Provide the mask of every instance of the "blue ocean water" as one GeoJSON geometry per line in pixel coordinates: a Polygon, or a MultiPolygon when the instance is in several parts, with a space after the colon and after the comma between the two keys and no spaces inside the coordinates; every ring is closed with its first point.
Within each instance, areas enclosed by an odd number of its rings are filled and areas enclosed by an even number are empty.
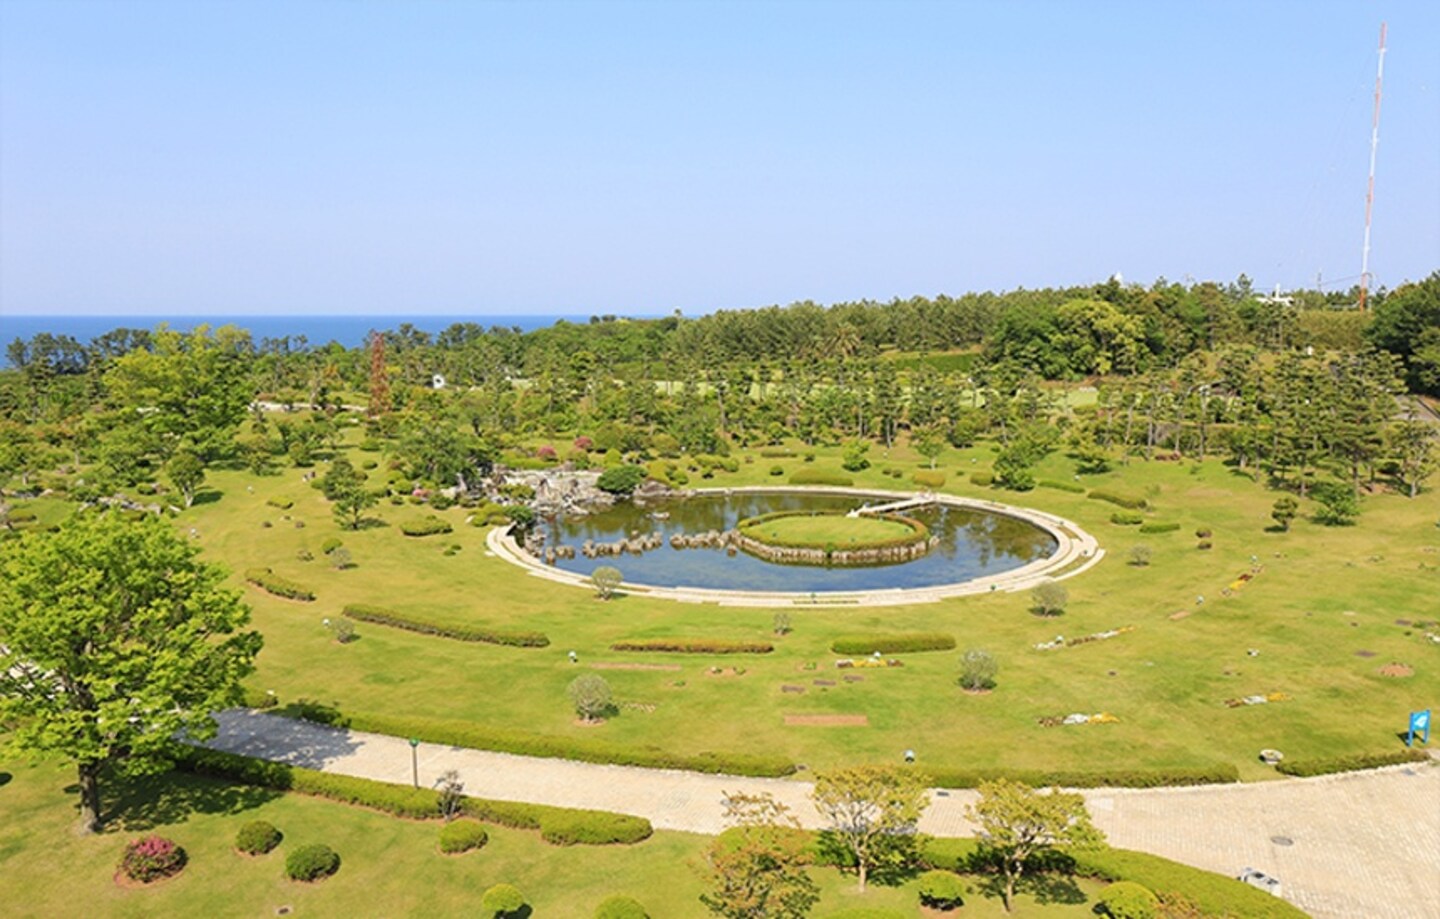
{"type": "MultiPolygon", "coordinates": [[[[41,332],[72,336],[82,344],[117,327],[153,329],[162,322],[177,330],[187,331],[201,324],[216,326],[232,324],[248,330],[257,345],[264,339],[303,335],[311,346],[322,346],[334,340],[346,347],[360,347],[372,330],[393,330],[406,323],[433,335],[456,323],[470,322],[487,329],[498,326],[529,331],[550,326],[563,319],[575,323],[588,323],[589,316],[567,315],[419,315],[413,316],[333,315],[172,316],[0,315],[0,346],[6,345],[16,338],[28,339],[41,332]]],[[[0,366],[8,363],[0,347],[0,366]]]]}

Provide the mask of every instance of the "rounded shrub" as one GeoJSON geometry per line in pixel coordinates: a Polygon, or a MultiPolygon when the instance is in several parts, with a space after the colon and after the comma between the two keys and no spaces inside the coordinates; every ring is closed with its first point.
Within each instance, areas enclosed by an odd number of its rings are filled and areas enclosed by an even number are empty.
{"type": "Polygon", "coordinates": [[[281,841],[282,835],[271,823],[261,820],[256,820],[243,825],[237,833],[235,846],[239,851],[251,855],[265,854],[273,850],[281,841]]]}
{"type": "Polygon", "coordinates": [[[643,906],[633,898],[621,895],[614,895],[609,897],[598,906],[594,915],[594,919],[649,919],[649,915],[643,906]]]}
{"type": "Polygon", "coordinates": [[[457,819],[444,825],[439,832],[439,844],[441,851],[447,854],[457,854],[480,848],[488,842],[488,835],[479,821],[471,819],[457,819]]]}
{"type": "Polygon", "coordinates": [[[121,871],[131,880],[148,883],[178,874],[186,864],[187,857],[185,851],[173,841],[157,835],[151,835],[134,840],[127,845],[119,866],[121,871]]]}
{"type": "Polygon", "coordinates": [[[1114,919],[1154,919],[1158,914],[1160,905],[1157,896],[1141,884],[1129,881],[1120,881],[1111,884],[1101,891],[1098,901],[1099,912],[1114,919]]]}
{"type": "Polygon", "coordinates": [[[922,905],[941,910],[952,910],[963,906],[963,897],[969,893],[968,887],[959,876],[951,872],[937,869],[924,872],[919,879],[919,898],[922,905]]]}
{"type": "Polygon", "coordinates": [[[489,919],[502,919],[517,913],[525,906],[525,898],[517,888],[509,884],[501,883],[488,888],[482,896],[481,915],[489,919]]]}
{"type": "Polygon", "coordinates": [[[286,859],[285,867],[286,875],[293,880],[309,882],[319,880],[334,874],[340,866],[340,856],[325,844],[310,844],[293,850],[286,859]]]}

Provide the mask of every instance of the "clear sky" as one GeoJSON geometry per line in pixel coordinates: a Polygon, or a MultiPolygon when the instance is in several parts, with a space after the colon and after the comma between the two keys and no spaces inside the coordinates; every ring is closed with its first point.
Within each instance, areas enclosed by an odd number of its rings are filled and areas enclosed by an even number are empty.
{"type": "Polygon", "coordinates": [[[1119,270],[1128,281],[1253,278],[1257,286],[1307,286],[1359,275],[1378,25],[1390,22],[1371,269],[1389,287],[1440,268],[1440,2],[761,2],[565,3],[0,0],[0,312],[13,314],[520,313],[685,313],[813,299],[819,302],[1094,282],[1119,270]]]}

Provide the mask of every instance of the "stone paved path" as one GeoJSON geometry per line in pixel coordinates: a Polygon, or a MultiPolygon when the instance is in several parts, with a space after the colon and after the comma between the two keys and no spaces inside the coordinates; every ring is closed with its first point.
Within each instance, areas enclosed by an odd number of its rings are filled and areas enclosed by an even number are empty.
{"type": "MultiPolygon", "coordinates": [[[[1440,768],[1433,763],[1315,779],[1177,789],[1089,790],[1084,793],[1096,823],[1116,846],[1144,851],[1231,876],[1249,865],[1282,880],[1285,898],[1321,919],[1440,919],[1440,768]]],[[[723,829],[721,799],[726,792],[768,792],[790,807],[807,827],[820,824],[808,798],[810,784],[801,781],[718,776],[527,757],[422,743],[414,753],[420,784],[430,787],[444,770],[457,769],[468,793],[486,798],[613,811],[647,817],[656,828],[714,834],[723,829]]],[[[208,745],[221,750],[337,773],[396,783],[412,782],[412,751],[404,738],[335,729],[256,712],[237,710],[219,714],[220,734],[208,745]]],[[[937,836],[973,836],[962,810],[974,800],[974,792],[936,790],[920,829],[937,836]]]]}

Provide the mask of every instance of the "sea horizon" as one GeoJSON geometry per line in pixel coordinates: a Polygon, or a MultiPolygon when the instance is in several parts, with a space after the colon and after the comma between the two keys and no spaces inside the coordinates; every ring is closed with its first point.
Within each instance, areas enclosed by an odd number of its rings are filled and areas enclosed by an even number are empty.
{"type": "MultiPolygon", "coordinates": [[[[185,333],[199,326],[235,325],[248,331],[257,345],[264,339],[304,336],[308,346],[319,347],[335,341],[348,348],[361,346],[372,330],[391,331],[406,323],[433,336],[456,323],[472,323],[487,329],[498,326],[526,332],[549,327],[563,321],[586,325],[594,314],[371,314],[349,315],[323,314],[220,314],[207,316],[63,314],[0,314],[0,343],[7,346],[16,338],[28,340],[40,333],[71,336],[82,344],[117,328],[154,329],[163,324],[185,333]]],[[[0,367],[9,366],[8,356],[0,349],[0,367]]],[[[660,316],[636,315],[618,318],[654,319],[660,316]]]]}

